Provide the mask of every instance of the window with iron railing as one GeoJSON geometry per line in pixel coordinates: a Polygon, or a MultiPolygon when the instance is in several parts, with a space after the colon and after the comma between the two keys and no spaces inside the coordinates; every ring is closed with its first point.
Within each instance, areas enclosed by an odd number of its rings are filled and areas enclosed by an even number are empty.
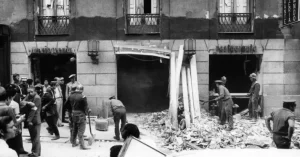
{"type": "Polygon", "coordinates": [[[253,31],[254,17],[253,19],[254,5],[254,0],[219,0],[219,4],[218,23],[218,32],[221,33],[252,33],[253,31]]]}
{"type": "Polygon", "coordinates": [[[69,26],[70,20],[69,15],[70,11],[69,6],[69,0],[41,0],[40,7],[40,13],[38,17],[37,18],[38,27],[37,34],[40,35],[65,35],[69,33],[69,26]]]}
{"type": "Polygon", "coordinates": [[[160,33],[160,21],[161,19],[160,12],[159,8],[160,0],[125,0],[127,5],[126,10],[126,18],[125,27],[126,25],[125,32],[128,34],[155,34],[160,33]]]}

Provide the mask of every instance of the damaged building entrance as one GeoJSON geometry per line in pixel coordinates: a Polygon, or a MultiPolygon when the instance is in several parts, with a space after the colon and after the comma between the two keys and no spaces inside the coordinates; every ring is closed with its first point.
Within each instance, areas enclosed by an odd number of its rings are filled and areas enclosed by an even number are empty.
{"type": "Polygon", "coordinates": [[[42,81],[42,84],[46,77],[50,81],[54,80],[55,77],[62,77],[65,79],[65,83],[69,82],[68,76],[72,74],[76,74],[76,63],[75,54],[60,54],[56,55],[50,54],[31,54],[30,59],[31,57],[31,66],[33,77],[34,79],[38,79],[42,81]]]}
{"type": "Polygon", "coordinates": [[[229,89],[230,93],[232,94],[234,103],[240,105],[236,112],[240,112],[248,107],[248,100],[249,100],[246,96],[252,84],[248,76],[252,73],[259,73],[261,64],[262,55],[256,54],[249,54],[245,55],[209,55],[209,84],[210,98],[213,94],[218,92],[215,85],[214,80],[220,80],[223,75],[227,78],[227,82],[225,86],[229,89]]]}
{"type": "Polygon", "coordinates": [[[164,110],[169,108],[169,98],[168,94],[169,76],[169,59],[166,59],[152,56],[130,55],[117,55],[117,71],[118,75],[117,79],[118,83],[118,98],[123,102],[126,107],[127,111],[131,113],[136,113],[155,112],[164,110]]]}

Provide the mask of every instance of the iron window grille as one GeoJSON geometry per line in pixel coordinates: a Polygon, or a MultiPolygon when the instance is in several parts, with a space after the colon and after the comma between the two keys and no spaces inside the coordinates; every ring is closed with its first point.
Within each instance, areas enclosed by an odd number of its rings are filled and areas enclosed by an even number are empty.
{"type": "Polygon", "coordinates": [[[250,33],[252,32],[253,20],[252,13],[219,13],[218,16],[218,25],[219,23],[218,32],[221,33],[250,33]]]}
{"type": "Polygon", "coordinates": [[[160,33],[160,14],[127,14],[126,17],[127,28],[127,33],[130,34],[155,34],[160,33]]]}
{"type": "Polygon", "coordinates": [[[65,35],[69,34],[69,26],[70,20],[69,16],[38,16],[38,34],[41,35],[65,35]]]}

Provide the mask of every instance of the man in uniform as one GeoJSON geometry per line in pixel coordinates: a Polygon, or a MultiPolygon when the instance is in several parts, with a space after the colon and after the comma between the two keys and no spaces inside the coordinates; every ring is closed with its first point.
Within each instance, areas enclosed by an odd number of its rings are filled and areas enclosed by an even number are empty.
{"type": "Polygon", "coordinates": [[[77,146],[76,141],[76,136],[78,135],[79,142],[80,146],[80,149],[84,150],[91,149],[87,147],[84,142],[84,134],[86,126],[86,115],[92,110],[88,109],[87,98],[82,94],[83,90],[83,86],[82,85],[78,85],[74,94],[70,95],[70,97],[69,99],[72,106],[72,119],[73,123],[72,140],[72,145],[73,147],[77,146]]]}
{"type": "Polygon", "coordinates": [[[256,77],[257,77],[255,73],[251,73],[249,77],[252,82],[251,88],[250,88],[248,96],[249,96],[249,101],[248,105],[249,113],[249,120],[250,118],[252,122],[256,122],[258,117],[258,105],[259,97],[260,85],[257,81],[256,77]]]}
{"type": "Polygon", "coordinates": [[[70,95],[67,100],[66,101],[64,105],[68,113],[69,121],[70,137],[70,142],[71,142],[73,147],[76,146],[77,146],[76,142],[76,138],[74,142],[72,138],[73,127],[72,112],[72,106],[70,100],[71,97],[74,97],[72,96],[71,95],[73,95],[74,94],[77,87],[75,84],[73,86],[72,84],[71,91],[70,95]]]}
{"type": "Polygon", "coordinates": [[[75,76],[77,75],[73,74],[69,76],[69,79],[72,81],[70,82],[66,85],[66,91],[65,95],[66,99],[67,100],[71,93],[71,89],[73,85],[77,86],[81,83],[79,83],[76,81],[75,80],[75,76]]]}
{"type": "Polygon", "coordinates": [[[119,125],[121,119],[121,129],[125,126],[126,120],[126,109],[122,102],[121,101],[116,99],[115,96],[113,96],[109,98],[112,112],[114,117],[115,129],[115,135],[114,139],[119,140],[120,140],[120,130],[119,125]]]}
{"type": "Polygon", "coordinates": [[[296,105],[296,101],[292,100],[288,100],[290,101],[284,101],[283,104],[283,108],[273,112],[271,114],[265,121],[268,129],[272,134],[273,132],[273,140],[277,148],[282,149],[290,149],[291,139],[293,135],[294,131],[295,116],[293,112],[295,111],[296,105]],[[270,121],[273,121],[273,130],[272,130],[270,125],[270,121]]]}
{"type": "Polygon", "coordinates": [[[225,88],[221,80],[216,80],[215,82],[217,87],[219,90],[219,96],[213,100],[217,101],[220,100],[222,101],[223,108],[222,109],[220,124],[223,125],[225,124],[226,120],[228,120],[229,126],[229,127],[225,130],[230,131],[233,129],[233,118],[232,113],[233,101],[232,101],[230,93],[226,87],[225,88]]]}

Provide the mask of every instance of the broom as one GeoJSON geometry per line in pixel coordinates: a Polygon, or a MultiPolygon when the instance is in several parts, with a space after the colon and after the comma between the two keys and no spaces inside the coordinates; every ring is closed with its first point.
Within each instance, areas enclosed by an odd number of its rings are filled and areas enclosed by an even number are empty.
{"type": "Polygon", "coordinates": [[[91,125],[90,116],[90,112],[88,112],[89,125],[90,133],[90,137],[88,139],[88,145],[90,146],[94,143],[95,139],[95,136],[97,135],[93,134],[92,135],[91,125]]]}

